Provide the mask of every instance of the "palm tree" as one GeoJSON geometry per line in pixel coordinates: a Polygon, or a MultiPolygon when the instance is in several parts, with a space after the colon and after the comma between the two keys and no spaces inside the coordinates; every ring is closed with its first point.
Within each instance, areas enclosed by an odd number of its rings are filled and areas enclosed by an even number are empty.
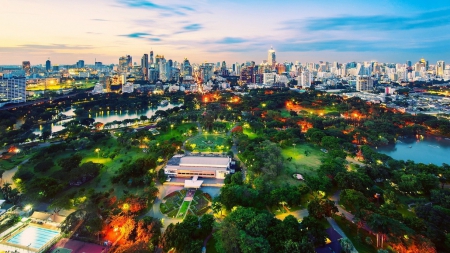
{"type": "Polygon", "coordinates": [[[285,209],[285,205],[287,205],[287,202],[285,201],[280,201],[279,204],[283,206],[283,209],[285,209]]]}

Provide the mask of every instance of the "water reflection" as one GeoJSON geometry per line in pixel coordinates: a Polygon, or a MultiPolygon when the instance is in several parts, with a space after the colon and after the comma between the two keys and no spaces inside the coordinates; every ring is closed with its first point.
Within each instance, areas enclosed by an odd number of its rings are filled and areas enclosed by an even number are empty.
{"type": "Polygon", "coordinates": [[[411,160],[415,162],[420,163],[442,165],[442,163],[450,164],[450,139],[428,135],[422,136],[424,137],[418,136],[415,138],[400,138],[395,145],[387,145],[389,146],[378,147],[377,151],[385,154],[390,156],[395,159],[400,160],[411,160]]]}
{"type": "MultiPolygon", "coordinates": [[[[181,106],[183,104],[170,104],[170,103],[166,106],[150,107],[145,110],[134,110],[136,111],[131,110],[123,111],[99,112],[88,116],[95,119],[95,122],[100,122],[104,124],[115,121],[122,121],[126,119],[133,119],[140,118],[140,116],[146,116],[149,118],[153,116],[157,110],[165,110],[173,108],[177,106],[181,106]]],[[[49,124],[43,124],[33,131],[35,134],[40,135],[42,131],[47,129],[53,132],[57,132],[63,130],[64,128],[63,124],[67,122],[71,121],[71,119],[66,119],[68,120],[63,120],[55,123],[49,124]]],[[[67,116],[75,116],[74,112],[75,108],[71,109],[61,113],[67,116]]]]}

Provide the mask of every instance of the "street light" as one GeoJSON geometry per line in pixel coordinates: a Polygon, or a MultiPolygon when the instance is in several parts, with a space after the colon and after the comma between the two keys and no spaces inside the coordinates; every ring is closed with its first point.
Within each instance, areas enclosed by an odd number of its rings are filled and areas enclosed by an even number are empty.
{"type": "Polygon", "coordinates": [[[97,152],[98,156],[99,159],[99,154],[100,150],[101,149],[97,148],[96,147],[95,152],[97,152]]]}

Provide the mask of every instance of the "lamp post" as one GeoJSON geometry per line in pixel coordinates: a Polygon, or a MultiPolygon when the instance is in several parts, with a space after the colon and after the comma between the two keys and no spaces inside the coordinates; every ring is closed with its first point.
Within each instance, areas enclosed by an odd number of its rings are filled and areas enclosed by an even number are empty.
{"type": "Polygon", "coordinates": [[[98,155],[98,159],[99,158],[99,154],[100,150],[99,148],[96,148],[95,151],[98,155]]]}

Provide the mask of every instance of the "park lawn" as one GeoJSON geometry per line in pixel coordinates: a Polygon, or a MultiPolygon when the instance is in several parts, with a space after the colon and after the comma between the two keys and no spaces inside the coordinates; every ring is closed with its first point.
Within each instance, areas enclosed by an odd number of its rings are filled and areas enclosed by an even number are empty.
{"type": "Polygon", "coordinates": [[[282,155],[287,159],[292,157],[292,161],[287,163],[288,166],[294,168],[294,172],[309,174],[313,173],[319,168],[321,164],[321,159],[326,155],[317,148],[307,144],[303,144],[301,145],[296,145],[295,148],[293,147],[286,148],[282,150],[282,155]],[[307,156],[305,155],[305,151],[309,152],[307,156]]]}
{"type": "Polygon", "coordinates": [[[361,239],[357,240],[357,229],[356,225],[347,220],[346,219],[339,216],[337,216],[334,218],[336,222],[346,235],[351,241],[358,252],[371,253],[375,253],[378,251],[372,246],[368,245],[365,241],[366,237],[371,237],[375,245],[376,242],[376,236],[374,235],[369,234],[368,232],[363,229],[359,229],[359,232],[361,239]]]}
{"type": "MultiPolygon", "coordinates": [[[[183,141],[189,138],[187,134],[192,127],[197,128],[197,125],[194,123],[183,123],[179,125],[174,125],[173,129],[170,129],[166,131],[160,131],[160,134],[155,136],[156,140],[161,142],[166,141],[170,141],[174,140],[179,141],[183,141]]],[[[190,134],[194,135],[197,133],[193,130],[190,134]]]]}
{"type": "Polygon", "coordinates": [[[243,129],[243,134],[247,135],[249,138],[250,139],[254,139],[258,137],[258,134],[255,133],[250,130],[252,129],[246,128],[243,129]]]}
{"type": "Polygon", "coordinates": [[[180,208],[178,216],[182,215],[184,217],[186,213],[186,212],[188,209],[190,202],[191,201],[183,201],[183,202],[180,208]]]}
{"type": "Polygon", "coordinates": [[[227,151],[231,148],[230,147],[227,142],[228,138],[225,134],[204,134],[193,137],[186,142],[186,145],[193,145],[194,149],[193,148],[193,152],[223,152],[227,151]]]}

